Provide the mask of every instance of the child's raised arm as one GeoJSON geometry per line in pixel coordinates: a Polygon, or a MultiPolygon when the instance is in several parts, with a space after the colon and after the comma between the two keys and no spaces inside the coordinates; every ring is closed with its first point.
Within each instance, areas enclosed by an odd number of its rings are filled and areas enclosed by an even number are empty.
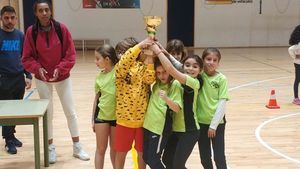
{"type": "Polygon", "coordinates": [[[182,84],[186,84],[187,75],[184,74],[177,70],[172,64],[167,57],[159,47],[157,44],[153,44],[150,48],[159,59],[166,71],[171,74],[171,76],[177,80],[182,84]]]}
{"type": "Polygon", "coordinates": [[[173,64],[176,69],[182,72],[183,72],[183,64],[176,59],[158,42],[156,42],[156,43],[165,55],[166,56],[170,59],[171,63],[173,64]]]}
{"type": "Polygon", "coordinates": [[[133,63],[135,62],[139,55],[142,49],[146,48],[152,45],[153,41],[151,39],[147,38],[145,39],[133,47],[127,50],[122,56],[120,60],[116,65],[116,76],[119,77],[125,77],[129,71],[133,63]]]}

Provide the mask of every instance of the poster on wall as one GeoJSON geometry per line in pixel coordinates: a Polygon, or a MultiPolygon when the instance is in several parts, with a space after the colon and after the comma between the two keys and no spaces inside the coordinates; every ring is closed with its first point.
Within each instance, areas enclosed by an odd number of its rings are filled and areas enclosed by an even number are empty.
{"type": "Polygon", "coordinates": [[[83,8],[140,8],[140,0],[83,0],[83,8]]]}

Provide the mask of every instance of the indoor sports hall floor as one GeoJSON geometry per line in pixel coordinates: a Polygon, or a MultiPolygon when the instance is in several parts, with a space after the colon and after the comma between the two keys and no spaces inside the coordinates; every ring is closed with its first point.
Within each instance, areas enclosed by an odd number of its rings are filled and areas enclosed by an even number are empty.
{"type": "MultiPolygon", "coordinates": [[[[227,122],[225,136],[226,134],[226,152],[229,168],[234,169],[295,169],[300,168],[300,105],[296,105],[292,104],[293,94],[294,66],[287,52],[287,47],[274,47],[270,48],[221,48],[222,57],[219,70],[227,76],[229,82],[230,92],[230,100],[227,106],[226,116],[227,122]],[[277,101],[281,108],[273,110],[265,107],[269,100],[271,89],[275,89],[277,101]]],[[[94,81],[97,73],[97,69],[94,63],[93,51],[89,51],[85,56],[81,56],[81,52],[78,52],[77,62],[71,76],[73,84],[73,93],[77,111],[81,133],[80,138],[84,147],[91,157],[91,161],[81,161],[72,157],[72,142],[67,127],[66,120],[56,93],[54,103],[55,107],[54,124],[54,142],[56,146],[57,155],[57,164],[50,165],[49,169],[90,169],[94,168],[95,137],[90,124],[91,114],[94,96],[94,81]]],[[[33,131],[31,126],[17,126],[17,137],[23,141],[23,147],[18,149],[18,155],[10,155],[5,152],[4,147],[4,141],[0,141],[0,169],[34,169],[33,138],[33,131]]],[[[197,145],[187,163],[187,167],[191,169],[201,168],[197,145]]],[[[127,169],[133,169],[133,163],[131,153],[129,153],[125,165],[127,169]]],[[[107,153],[104,169],[112,169],[108,155],[107,153]]],[[[201,55],[203,49],[195,49],[194,54],[201,55]]],[[[37,90],[29,99],[38,98],[37,90]]],[[[41,161],[43,157],[41,153],[41,161]]]]}

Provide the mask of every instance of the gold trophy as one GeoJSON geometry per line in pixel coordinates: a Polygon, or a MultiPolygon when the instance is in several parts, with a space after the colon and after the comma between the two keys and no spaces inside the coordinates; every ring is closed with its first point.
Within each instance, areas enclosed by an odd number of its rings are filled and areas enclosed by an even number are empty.
{"type": "MultiPolygon", "coordinates": [[[[148,35],[151,39],[155,39],[156,31],[156,27],[160,25],[162,20],[162,17],[158,16],[146,16],[145,15],[144,20],[146,24],[146,28],[145,28],[148,34],[148,35]]],[[[153,55],[153,52],[150,50],[146,50],[145,49],[144,54],[149,55],[153,55]]]]}

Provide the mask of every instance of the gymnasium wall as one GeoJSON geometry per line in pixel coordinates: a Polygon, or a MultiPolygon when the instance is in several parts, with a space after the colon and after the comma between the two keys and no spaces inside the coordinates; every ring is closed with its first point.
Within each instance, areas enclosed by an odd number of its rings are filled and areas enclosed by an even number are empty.
{"type": "Polygon", "coordinates": [[[166,14],[167,4],[165,0],[141,0],[141,9],[83,9],[82,6],[82,0],[53,0],[54,4],[53,2],[55,16],[54,16],[57,20],[62,21],[68,26],[71,32],[74,39],[110,39],[111,44],[115,45],[118,42],[124,38],[129,36],[133,36],[140,40],[146,37],[145,25],[143,19],[143,14],[148,15],[158,15],[163,17],[163,22],[158,28],[157,36],[162,42],[164,45],[166,42],[166,14]]]}
{"type": "MultiPolygon", "coordinates": [[[[195,0],[195,35],[194,40],[195,47],[205,47],[209,46],[224,47],[281,46],[287,46],[290,33],[296,25],[300,24],[300,0],[262,0],[262,14],[259,14],[259,0],[253,0],[253,3],[222,5],[205,5],[203,0],[195,0]]],[[[163,22],[158,28],[158,37],[163,44],[166,44],[167,34],[167,25],[166,21],[167,7],[167,0],[141,0],[141,9],[82,9],[82,0],[54,0],[54,4],[55,18],[67,24],[71,31],[74,39],[110,39],[111,44],[115,45],[120,40],[125,37],[132,36],[136,37],[141,40],[146,34],[144,30],[143,14],[150,15],[158,15],[164,18],[163,22]]]]}
{"type": "Polygon", "coordinates": [[[253,0],[253,3],[224,5],[204,5],[204,0],[196,0],[195,11],[195,46],[200,47],[214,46],[231,47],[241,47],[264,46],[287,46],[290,34],[296,25],[300,24],[300,0],[262,0],[262,14],[259,14],[259,0],[253,0]]]}

